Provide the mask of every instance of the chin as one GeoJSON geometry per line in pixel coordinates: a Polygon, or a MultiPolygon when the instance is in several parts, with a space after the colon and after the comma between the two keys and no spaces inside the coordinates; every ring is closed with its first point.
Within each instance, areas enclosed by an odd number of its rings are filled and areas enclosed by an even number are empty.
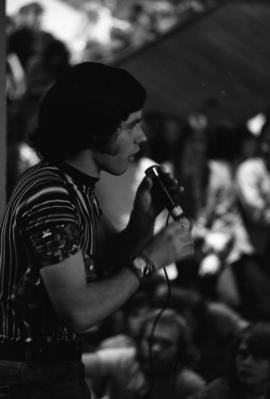
{"type": "Polygon", "coordinates": [[[109,168],[105,170],[106,172],[115,176],[119,176],[123,174],[127,171],[128,167],[128,165],[124,166],[126,167],[115,167],[109,168]]]}

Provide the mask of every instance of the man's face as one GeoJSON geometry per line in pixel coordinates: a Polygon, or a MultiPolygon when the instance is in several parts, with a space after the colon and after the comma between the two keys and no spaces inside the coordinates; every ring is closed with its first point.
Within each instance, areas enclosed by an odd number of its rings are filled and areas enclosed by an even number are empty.
{"type": "Polygon", "coordinates": [[[130,114],[126,120],[122,122],[116,134],[115,138],[110,145],[110,154],[97,152],[95,155],[95,160],[100,169],[114,175],[121,175],[127,170],[129,162],[130,162],[134,159],[134,155],[140,150],[140,144],[147,140],[141,126],[142,122],[142,110],[130,114]]]}
{"type": "Polygon", "coordinates": [[[239,380],[244,384],[251,386],[256,386],[265,383],[269,377],[270,368],[270,363],[268,359],[262,358],[257,357],[251,353],[245,342],[242,342],[239,347],[236,357],[236,368],[239,380]]]}
{"type": "Polygon", "coordinates": [[[140,343],[139,352],[139,359],[142,366],[146,371],[150,367],[149,360],[149,344],[151,347],[151,355],[153,371],[158,375],[165,376],[170,373],[175,364],[175,362],[178,357],[178,350],[179,332],[177,326],[174,324],[169,325],[169,324],[160,322],[155,329],[154,336],[150,339],[152,327],[152,322],[146,328],[143,336],[140,343]]]}

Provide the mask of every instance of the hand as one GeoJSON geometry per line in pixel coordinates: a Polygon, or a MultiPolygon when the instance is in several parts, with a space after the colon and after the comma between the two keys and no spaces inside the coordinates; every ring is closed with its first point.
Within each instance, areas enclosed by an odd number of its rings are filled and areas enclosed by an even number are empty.
{"type": "Polygon", "coordinates": [[[174,222],[169,225],[163,229],[157,234],[146,244],[142,250],[143,254],[151,259],[155,266],[156,270],[164,267],[171,263],[180,261],[186,258],[194,256],[194,246],[191,234],[191,231],[184,231],[180,223],[174,222]]]}
{"type": "MultiPolygon", "coordinates": [[[[153,222],[155,219],[165,207],[164,201],[160,198],[160,194],[155,190],[157,190],[150,177],[145,177],[142,181],[137,191],[134,203],[133,212],[136,215],[142,215],[153,222]]],[[[162,178],[171,195],[176,199],[183,190],[180,186],[178,182],[171,173],[170,173],[163,167],[161,167],[162,173],[162,178]]]]}

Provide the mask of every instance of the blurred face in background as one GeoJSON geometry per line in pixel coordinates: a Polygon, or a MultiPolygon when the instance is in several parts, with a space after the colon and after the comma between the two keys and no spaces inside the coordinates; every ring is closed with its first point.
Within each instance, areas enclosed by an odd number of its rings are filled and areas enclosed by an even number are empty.
{"type": "Polygon", "coordinates": [[[134,339],[138,339],[140,335],[141,327],[144,317],[148,314],[149,314],[151,307],[146,304],[142,305],[142,304],[137,305],[132,311],[130,311],[127,317],[126,324],[127,322],[127,328],[129,333],[134,339]]]}
{"type": "Polygon", "coordinates": [[[179,361],[178,351],[179,333],[178,326],[173,323],[169,324],[165,322],[160,321],[156,326],[153,337],[151,334],[153,325],[153,322],[148,323],[145,329],[139,345],[139,359],[142,366],[146,371],[151,367],[154,373],[159,376],[165,376],[171,373],[175,366],[177,361],[179,361]],[[151,346],[151,357],[149,350],[151,346]]]}
{"type": "Polygon", "coordinates": [[[246,341],[244,339],[240,344],[236,356],[236,368],[239,380],[241,383],[246,385],[251,388],[263,388],[266,383],[267,385],[270,374],[270,360],[266,358],[261,357],[256,354],[252,353],[246,341]]]}

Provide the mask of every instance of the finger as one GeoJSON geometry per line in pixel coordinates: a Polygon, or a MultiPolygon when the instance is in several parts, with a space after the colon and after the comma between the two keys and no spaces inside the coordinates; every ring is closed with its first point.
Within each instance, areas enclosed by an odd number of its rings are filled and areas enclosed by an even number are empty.
{"type": "Polygon", "coordinates": [[[139,186],[138,190],[143,191],[150,191],[153,185],[152,179],[147,176],[146,177],[145,176],[139,186]]]}
{"type": "Polygon", "coordinates": [[[187,217],[183,216],[182,216],[179,222],[179,223],[181,226],[182,230],[187,232],[192,230],[192,223],[187,217]]]}

